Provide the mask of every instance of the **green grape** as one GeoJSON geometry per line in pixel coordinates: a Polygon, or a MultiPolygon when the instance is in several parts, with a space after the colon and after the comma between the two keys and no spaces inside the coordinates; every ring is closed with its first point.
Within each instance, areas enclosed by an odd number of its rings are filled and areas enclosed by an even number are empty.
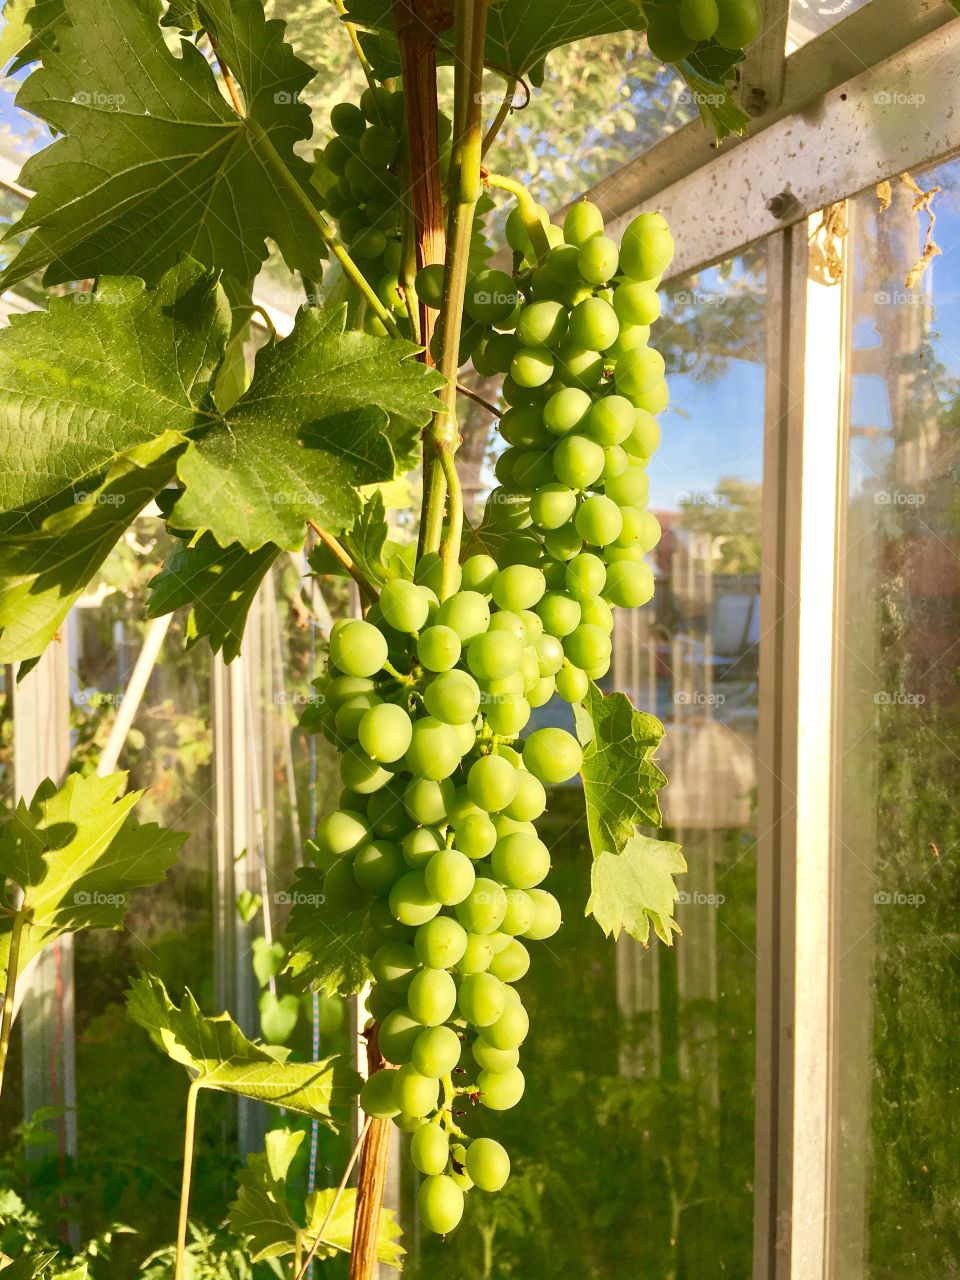
{"type": "Polygon", "coordinates": [[[467,559],[462,566],[462,581],[463,589],[487,595],[491,592],[493,582],[498,571],[498,565],[491,555],[483,554],[475,554],[467,559]]]}
{"type": "Polygon", "coordinates": [[[336,861],[325,874],[322,887],[326,903],[329,907],[347,910],[358,910],[369,901],[369,896],[355,880],[351,859],[341,858],[336,861]]]}
{"type": "Polygon", "coordinates": [[[574,631],[580,622],[581,610],[578,602],[559,592],[549,592],[543,598],[536,609],[543,623],[545,632],[554,637],[563,637],[574,631]]]}
{"type": "Polygon", "coordinates": [[[521,1003],[517,1000],[508,1002],[500,1016],[495,1022],[480,1029],[480,1036],[495,1048],[502,1049],[518,1048],[529,1032],[529,1018],[521,1003]]]}
{"type": "Polygon", "coordinates": [[[410,871],[400,876],[390,891],[388,900],[390,909],[395,918],[402,924],[413,927],[422,925],[439,913],[441,905],[427,889],[423,871],[410,871]]]}
{"type": "Polygon", "coordinates": [[[529,701],[522,694],[500,695],[495,701],[488,699],[485,706],[485,718],[490,729],[499,736],[509,738],[517,736],[530,718],[531,710],[529,701]]]}
{"type": "Polygon", "coordinates": [[[632,459],[620,445],[606,446],[604,451],[605,457],[604,469],[600,480],[606,485],[607,481],[623,474],[628,468],[632,459]]]}
{"type": "Polygon", "coordinates": [[[516,334],[523,346],[536,348],[556,346],[566,334],[568,320],[566,308],[557,301],[543,300],[529,304],[522,309],[517,320],[516,334]]]}
{"type": "Polygon", "coordinates": [[[604,227],[603,217],[598,207],[586,200],[581,200],[570,206],[565,215],[563,226],[563,234],[567,244],[579,246],[589,241],[592,237],[603,233],[604,227]]]}
{"type": "Polygon", "coordinates": [[[354,856],[353,867],[354,876],[358,884],[370,894],[387,894],[398,877],[405,873],[406,867],[400,846],[392,842],[384,840],[376,840],[360,849],[354,856]]]}
{"type": "Polygon", "coordinates": [[[573,489],[584,489],[593,484],[602,474],[605,460],[603,448],[587,437],[576,433],[562,437],[553,453],[553,468],[557,480],[573,489]]]}
{"type": "MultiPolygon", "coordinates": [[[[532,262],[535,257],[520,208],[514,208],[507,219],[505,230],[507,241],[511,248],[524,255],[532,262]]],[[[546,209],[541,206],[536,205],[536,214],[544,228],[549,227],[549,215],[546,209]]]]}
{"type": "Polygon", "coordinates": [[[510,1173],[510,1158],[505,1148],[498,1142],[489,1138],[481,1137],[473,1140],[467,1150],[466,1157],[466,1168],[474,1184],[481,1190],[487,1192],[495,1192],[501,1190],[508,1180],[510,1173]]]}
{"type": "MultiPolygon", "coordinates": [[[[588,544],[602,547],[614,541],[622,531],[622,519],[619,506],[610,498],[604,495],[594,495],[587,498],[578,509],[575,519],[577,530],[588,544]]],[[[576,557],[576,561],[582,561],[582,557],[576,557]]],[[[568,566],[568,583],[570,570],[568,566]]]]}
{"type": "Polygon", "coordinates": [[[394,1081],[394,1097],[404,1115],[415,1117],[423,1117],[436,1110],[439,1099],[439,1079],[421,1074],[411,1062],[402,1066],[396,1071],[394,1081]]]}
{"type": "Polygon", "coordinates": [[[503,887],[494,880],[484,877],[477,877],[473,888],[467,898],[455,907],[456,918],[471,933],[488,934],[497,930],[502,922],[506,911],[506,897],[503,887]]]}
{"type": "Polygon", "coordinates": [[[497,1022],[503,1013],[506,999],[505,986],[501,981],[489,973],[484,972],[466,976],[461,980],[457,1000],[459,1011],[467,1021],[477,1027],[485,1027],[497,1022]]]}
{"type": "Polygon", "coordinates": [[[654,580],[651,568],[644,562],[617,561],[608,567],[605,595],[613,604],[628,608],[637,608],[648,602],[654,594],[654,580]]]}
{"type": "Polygon", "coordinates": [[[555,530],[566,524],[572,517],[576,508],[576,494],[574,490],[558,483],[549,483],[538,488],[531,497],[530,512],[535,524],[546,530],[555,530]]]}
{"type": "MultiPolygon", "coordinates": [[[[511,483],[518,489],[529,491],[551,481],[554,475],[551,454],[544,450],[522,450],[515,456],[510,472],[511,483]]],[[[498,475],[498,479],[504,478],[498,475]]]]}
{"type": "Polygon", "coordinates": [[[582,701],[589,689],[589,679],[581,669],[568,663],[555,676],[556,691],[559,697],[571,704],[582,701]]]}
{"type": "Polygon", "coordinates": [[[484,1070],[494,1073],[505,1072],[515,1069],[519,1063],[519,1052],[517,1048],[503,1050],[495,1048],[478,1035],[473,1040],[471,1046],[471,1053],[476,1063],[484,1070]]]}
{"type": "Polygon", "coordinates": [[[404,782],[396,776],[381,789],[371,794],[368,801],[367,814],[370,825],[377,836],[393,840],[402,838],[410,828],[410,820],[403,807],[404,782]]]}
{"type": "MultiPolygon", "coordinates": [[[[442,587],[443,567],[439,554],[435,552],[427,552],[419,559],[414,574],[414,580],[417,584],[427,588],[433,593],[438,598],[442,587]]],[[[459,590],[460,574],[459,566],[455,566],[455,573],[454,590],[459,590]]]]}
{"type": "Polygon", "coordinates": [[[445,906],[452,906],[466,898],[473,887],[476,876],[472,862],[464,853],[451,849],[444,849],[436,853],[427,865],[424,871],[426,884],[430,893],[445,906]]]}
{"type": "Polygon", "coordinates": [[[654,391],[663,379],[664,365],[664,358],[654,347],[642,346],[627,352],[616,364],[616,384],[619,392],[634,401],[654,391]]]}
{"type": "Polygon", "coordinates": [[[494,581],[492,592],[493,598],[499,609],[511,611],[533,608],[544,593],[545,585],[542,573],[535,568],[516,563],[501,570],[494,581]]]}
{"type": "Polygon", "coordinates": [[[619,507],[628,506],[639,508],[644,507],[649,497],[649,478],[643,467],[634,463],[621,475],[610,480],[605,486],[606,496],[614,501],[619,507]]]}
{"type": "Polygon", "coordinates": [[[394,1082],[397,1074],[396,1070],[388,1068],[377,1072],[366,1080],[360,1091],[359,1098],[360,1106],[366,1114],[378,1119],[387,1119],[397,1116],[401,1109],[396,1101],[394,1091],[394,1082]]]}
{"type": "Polygon", "coordinates": [[[661,430],[656,418],[647,410],[635,409],[636,419],[631,433],[623,442],[623,446],[630,455],[644,461],[649,460],[659,446],[661,439],[661,430]]]}
{"type": "Polygon", "coordinates": [[[457,966],[460,972],[464,974],[478,973],[486,970],[492,961],[494,954],[493,947],[489,937],[472,932],[467,934],[467,947],[457,966]]]}
{"type": "Polygon", "coordinates": [[[441,1235],[446,1235],[458,1225],[463,1215],[464,1195],[461,1189],[451,1177],[442,1174],[425,1178],[421,1185],[417,1195],[417,1205],[419,1218],[428,1231],[441,1235]]]}
{"type": "Polygon", "coordinates": [[[443,625],[435,625],[426,628],[420,635],[417,642],[417,656],[425,669],[435,672],[445,672],[453,668],[459,660],[462,646],[459,636],[451,627],[443,625]]]}
{"type": "Polygon", "coordinates": [[[426,968],[437,969],[448,969],[459,963],[467,949],[468,936],[464,928],[454,919],[445,915],[439,915],[418,928],[414,937],[414,950],[417,957],[426,968]]]}
{"type": "Polygon", "coordinates": [[[554,371],[554,358],[545,347],[521,347],[511,360],[510,375],[518,386],[528,388],[538,388],[550,379],[554,371]]]}
{"type": "MultiPolygon", "coordinates": [[[[496,877],[505,885],[512,888],[527,889],[538,885],[546,876],[550,867],[549,850],[537,836],[524,833],[512,833],[499,840],[491,855],[491,866],[496,877]]],[[[545,772],[549,775],[541,781],[554,781],[554,775],[563,774],[555,781],[565,781],[575,773],[577,769],[567,772],[567,765],[552,760],[545,772]]],[[[538,730],[527,742],[536,737],[538,733],[565,733],[561,730],[538,730]]],[[[530,757],[541,768],[542,763],[538,754],[535,750],[530,757]]],[[[524,757],[526,762],[527,750],[525,746],[524,757]]]]}
{"type": "Polygon", "coordinates": [[[378,123],[392,118],[390,113],[395,109],[394,102],[399,98],[402,102],[402,94],[395,95],[390,91],[378,85],[364,90],[360,98],[360,107],[366,119],[372,123],[378,123]]]}
{"type": "Polygon", "coordinates": [[[464,304],[465,311],[476,322],[487,325],[496,324],[506,319],[515,308],[518,297],[517,287],[512,277],[503,271],[495,269],[484,269],[468,282],[464,304]]]}
{"type": "Polygon", "coordinates": [[[414,821],[423,825],[432,825],[441,823],[445,820],[454,792],[453,784],[447,778],[438,782],[426,779],[416,779],[405,788],[403,804],[407,812],[414,821]]]}
{"type": "Polygon", "coordinates": [[[423,1032],[423,1025],[414,1019],[406,1008],[396,1008],[381,1020],[379,1032],[379,1047],[385,1058],[394,1064],[401,1065],[411,1060],[413,1047],[418,1037],[423,1032]]]}
{"type": "Polygon", "coordinates": [[[359,794],[370,794],[384,786],[391,781],[393,775],[368,756],[359,745],[355,745],[342,755],[340,761],[340,773],[345,786],[359,794]]]}
{"type": "Polygon", "coordinates": [[[366,123],[362,111],[354,103],[342,102],[335,105],[330,111],[330,122],[336,133],[358,138],[362,135],[366,127],[366,123]]]}
{"type": "Polygon", "coordinates": [[[636,410],[630,401],[624,396],[610,394],[593,403],[585,427],[586,432],[595,442],[604,447],[620,444],[628,438],[635,428],[636,410]]]}
{"type": "MultiPolygon", "coordinates": [[[[534,732],[523,743],[523,762],[526,768],[546,785],[557,784],[567,781],[576,775],[582,765],[582,751],[578,742],[569,732],[558,728],[548,727],[534,732]]],[[[604,636],[604,640],[609,644],[608,638],[604,636]]],[[[528,887],[523,884],[516,887],[528,887]]]]}
{"type": "Polygon", "coordinates": [[[390,129],[381,125],[371,125],[360,138],[360,154],[370,165],[381,168],[387,168],[394,160],[398,147],[398,140],[396,134],[390,129]]]}
{"type": "Polygon", "coordinates": [[[458,766],[461,756],[456,736],[451,726],[432,716],[427,716],[413,722],[411,743],[405,755],[405,764],[415,776],[437,781],[447,778],[458,766]]]}
{"type": "Polygon", "coordinates": [[[574,665],[582,668],[588,672],[610,658],[611,646],[610,637],[599,627],[589,624],[581,624],[564,639],[565,654],[574,665]]]}
{"type": "MultiPolygon", "coordinates": [[[[566,589],[571,596],[581,603],[581,615],[583,602],[600,594],[606,579],[606,569],[602,560],[591,552],[581,552],[570,560],[566,566],[565,583],[566,589]]],[[[562,665],[562,647],[556,670],[562,665]]],[[[584,505],[595,500],[591,497],[584,505]]],[[[595,538],[587,538],[591,542],[595,542],[595,538]]],[[[581,523],[578,519],[578,529],[581,523]]]]}
{"type": "Polygon", "coordinates": [[[346,676],[340,676],[332,680],[326,685],[325,694],[326,703],[335,710],[350,698],[362,694],[375,692],[375,684],[371,679],[346,676]]]}
{"type": "Polygon", "coordinates": [[[374,1020],[382,1023],[403,1001],[402,993],[392,992],[380,985],[374,985],[371,990],[367,1002],[367,1011],[374,1020]]]}
{"type": "Polygon", "coordinates": [[[543,421],[547,428],[556,435],[563,435],[577,427],[589,413],[592,402],[588,393],[577,387],[565,387],[552,395],[547,401],[543,410],[543,421]]]}
{"type": "MultiPolygon", "coordinates": [[[[627,276],[635,280],[648,281],[658,280],[673,258],[674,244],[666,221],[660,213],[647,212],[639,215],[628,225],[621,239],[620,258],[621,271],[627,276]]],[[[727,3],[742,3],[744,0],[727,0],[727,3]]]]}
{"type": "Polygon", "coordinates": [[[480,701],[480,689],[473,677],[466,672],[456,670],[437,675],[426,688],[424,695],[424,703],[432,716],[446,725],[461,725],[472,721],[478,712],[480,701]]]}
{"type": "Polygon", "coordinates": [[[389,989],[402,992],[408,988],[414,974],[420,967],[414,948],[405,943],[389,942],[381,946],[371,958],[371,970],[376,981],[389,989]]]}
{"type": "Polygon", "coordinates": [[[582,549],[583,542],[572,521],[570,523],[548,531],[544,538],[544,545],[549,554],[559,561],[566,561],[582,549]]]}
{"type": "Polygon", "coordinates": [[[599,285],[611,280],[616,275],[619,259],[619,251],[616,242],[604,235],[595,235],[580,246],[577,262],[580,276],[590,284],[599,285]]]}
{"type": "Polygon", "coordinates": [[[413,978],[407,992],[407,1000],[410,1013],[425,1026],[431,1027],[440,1025],[449,1019],[456,1005],[457,985],[448,970],[427,968],[419,971],[413,978]]]}
{"type": "Polygon", "coordinates": [[[542,677],[555,675],[562,665],[563,657],[563,648],[558,638],[551,634],[543,634],[538,637],[535,645],[538,667],[538,673],[542,677]]]}
{"type": "Polygon", "coordinates": [[[525,1086],[524,1076],[518,1067],[499,1072],[483,1070],[478,1075],[477,1084],[482,1105],[490,1109],[499,1111],[510,1109],[518,1103],[522,1097],[525,1086]]]}
{"type": "Polygon", "coordinates": [[[613,631],[614,621],[613,614],[609,604],[603,598],[598,596],[584,603],[582,607],[582,623],[599,627],[609,635],[613,631]]]}
{"type": "Polygon", "coordinates": [[[505,608],[492,615],[490,627],[491,631],[505,631],[514,636],[525,647],[527,643],[527,631],[523,620],[518,612],[505,608]]]}
{"type": "MultiPolygon", "coordinates": [[[[516,982],[523,978],[530,968],[530,956],[525,946],[513,937],[506,947],[494,956],[489,971],[506,983],[516,982]]],[[[528,928],[533,925],[534,913],[531,905],[528,928]]]]}
{"type": "Polygon", "coordinates": [[[669,388],[665,378],[661,378],[647,389],[630,396],[637,409],[646,411],[653,415],[657,415],[663,412],[669,403],[669,388]]]}
{"type": "Polygon", "coordinates": [[[451,628],[464,644],[487,631],[490,620],[490,610],[485,597],[477,591],[465,590],[452,595],[441,604],[434,619],[436,623],[451,628]]]}
{"type": "MultiPolygon", "coordinates": [[[[504,810],[505,816],[518,821],[532,821],[541,816],[546,808],[546,793],[540,780],[524,769],[515,770],[518,785],[515,797],[504,810]]],[[[560,649],[562,658],[562,648],[558,645],[560,649]]]]}
{"type": "Polygon", "coordinates": [[[403,708],[394,704],[383,703],[366,711],[359,723],[359,742],[371,759],[380,763],[397,761],[406,753],[411,741],[413,727],[409,716],[403,708]]]}
{"type": "Polygon", "coordinates": [[[712,36],[723,47],[733,50],[741,50],[754,42],[759,35],[762,23],[762,14],[756,0],[717,0],[719,13],[718,24],[712,36]]]}
{"type": "Polygon", "coordinates": [[[472,673],[481,681],[495,679],[518,670],[522,656],[523,648],[520,641],[506,632],[500,631],[493,631],[475,637],[470,641],[467,652],[467,663],[472,673]]]}
{"type": "Polygon", "coordinates": [[[496,829],[486,813],[477,811],[466,814],[455,821],[455,843],[457,848],[473,860],[478,860],[488,855],[496,841],[496,829]]]}
{"type": "Polygon", "coordinates": [[[518,345],[514,335],[507,333],[493,333],[485,342],[483,348],[485,360],[497,374],[505,374],[509,371],[510,365],[518,345]]]}
{"type": "Polygon", "coordinates": [[[516,796],[519,784],[518,771],[502,756],[486,754],[472,764],[467,775],[467,788],[471,801],[486,813],[497,812],[507,807],[516,796]]]}
{"type": "Polygon", "coordinates": [[[369,677],[381,670],[388,655],[387,641],[373,625],[364,621],[350,620],[339,630],[331,631],[330,644],[330,658],[340,671],[350,676],[369,677]]]}
{"type": "Polygon", "coordinates": [[[551,442],[552,438],[544,426],[542,419],[542,412],[539,405],[524,405],[508,410],[501,419],[499,425],[499,433],[509,444],[519,447],[548,446],[551,442]]]}
{"type": "MultiPolygon", "coordinates": [[[[355,257],[368,260],[380,258],[386,247],[386,237],[382,231],[373,227],[367,227],[356,236],[351,245],[351,252],[355,257]]],[[[393,304],[394,299],[384,299],[384,281],[392,281],[395,289],[398,283],[395,276],[387,275],[377,287],[378,295],[389,305],[393,304]]]]}
{"type": "Polygon", "coordinates": [[[444,1129],[439,1124],[433,1123],[424,1125],[412,1136],[410,1150],[411,1160],[417,1170],[429,1177],[443,1174],[449,1158],[449,1139],[444,1129]]]}
{"type": "MultiPolygon", "coordinates": [[[[503,921],[500,927],[500,934],[510,938],[525,933],[532,924],[534,919],[534,911],[533,904],[525,890],[518,888],[510,888],[506,890],[507,902],[507,910],[503,921]]],[[[497,954],[502,954],[507,944],[497,954]]]]}
{"type": "Polygon", "coordinates": [[[616,313],[611,304],[600,298],[592,297],[579,302],[570,315],[568,333],[569,341],[580,348],[595,351],[604,351],[616,341],[619,331],[619,323],[616,313]]]}
{"type": "Polygon", "coordinates": [[[380,699],[372,694],[361,694],[345,700],[337,710],[334,720],[338,734],[343,738],[356,739],[359,731],[359,726],[366,712],[370,709],[380,704],[380,699]]]}
{"type": "Polygon", "coordinates": [[[717,0],[680,0],[679,23],[684,33],[691,39],[698,42],[709,39],[714,35],[719,24],[719,12],[717,0]]]}
{"type": "Polygon", "coordinates": [[[436,310],[440,308],[442,300],[443,284],[443,264],[430,264],[417,271],[414,282],[418,298],[425,305],[436,310]]]}
{"type": "Polygon", "coordinates": [[[671,6],[665,6],[650,12],[648,20],[647,43],[651,53],[663,63],[676,63],[681,61],[694,51],[697,41],[686,34],[677,20],[676,10],[671,6]]]}
{"type": "Polygon", "coordinates": [[[430,1078],[439,1078],[450,1073],[459,1061],[461,1053],[461,1043],[455,1031],[446,1026],[436,1026],[422,1031],[413,1047],[412,1064],[421,1075],[430,1078]]]}
{"type": "Polygon", "coordinates": [[[423,587],[403,579],[396,579],[387,583],[381,591],[379,600],[380,608],[387,623],[396,630],[405,633],[416,633],[423,627],[427,620],[430,610],[430,597],[423,587]]]}
{"type": "Polygon", "coordinates": [[[338,856],[354,852],[368,837],[369,833],[367,822],[362,814],[349,810],[336,809],[323,816],[318,823],[315,836],[315,843],[321,853],[338,856]]]}
{"type": "Polygon", "coordinates": [[[633,280],[618,285],[614,292],[613,305],[622,326],[649,326],[661,315],[661,303],[655,287],[647,281],[633,280]]]}

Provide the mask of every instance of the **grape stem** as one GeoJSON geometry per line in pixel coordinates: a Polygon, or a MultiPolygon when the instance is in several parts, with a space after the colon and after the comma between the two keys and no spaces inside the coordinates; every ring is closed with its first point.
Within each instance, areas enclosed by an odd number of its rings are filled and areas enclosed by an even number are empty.
{"type": "Polygon", "coordinates": [[[529,192],[522,184],[506,176],[487,172],[484,180],[487,185],[506,190],[516,198],[524,227],[530,239],[538,261],[542,261],[551,247],[545,229],[538,214],[536,204],[529,192]]]}
{"type": "Polygon", "coordinates": [[[464,384],[457,382],[457,389],[458,393],[473,401],[487,410],[493,416],[497,418],[502,417],[502,411],[490,402],[485,399],[464,384]]]}
{"type": "Polygon", "coordinates": [[[490,148],[513,109],[513,101],[518,82],[517,78],[513,76],[507,76],[504,95],[499,108],[484,137],[481,149],[481,159],[485,156],[490,148]]]}
{"type": "Polygon", "coordinates": [[[0,1090],[1,1090],[14,1019],[15,996],[18,973],[21,941],[26,918],[22,909],[12,913],[12,920],[2,1015],[0,1026],[0,1090]]]}
{"type": "MultiPolygon", "coordinates": [[[[440,539],[441,577],[441,600],[455,591],[463,527],[463,498],[454,456],[460,442],[457,413],[457,371],[473,224],[477,202],[481,193],[482,105],[483,60],[488,0],[457,0],[455,22],[455,64],[454,117],[443,293],[438,323],[440,346],[439,370],[447,381],[439,394],[440,405],[428,430],[427,444],[438,458],[447,495],[447,530],[440,539]]],[[[431,550],[438,533],[442,532],[442,497],[432,485],[428,505],[428,536],[431,550]]]]}
{"type": "MultiPolygon", "coordinates": [[[[372,91],[376,88],[376,82],[371,65],[364,52],[358,38],[356,26],[347,19],[345,6],[342,0],[334,0],[334,4],[340,15],[368,84],[372,91]]],[[[375,107],[380,118],[379,106],[375,107]]],[[[374,99],[376,103],[376,94],[373,94],[374,99]]],[[[382,117],[379,123],[383,123],[382,117]]]]}
{"type": "Polygon", "coordinates": [[[308,520],[308,525],[318,539],[342,566],[354,581],[367,604],[373,604],[379,599],[378,594],[375,588],[369,581],[346,550],[335,537],[322,528],[314,520],[308,520]]]}
{"type": "Polygon", "coordinates": [[[456,1123],[453,1116],[453,1106],[454,1100],[458,1093],[463,1091],[456,1088],[453,1084],[451,1073],[442,1078],[443,1100],[441,1111],[441,1125],[451,1134],[462,1139],[466,1139],[467,1135],[456,1123]]]}

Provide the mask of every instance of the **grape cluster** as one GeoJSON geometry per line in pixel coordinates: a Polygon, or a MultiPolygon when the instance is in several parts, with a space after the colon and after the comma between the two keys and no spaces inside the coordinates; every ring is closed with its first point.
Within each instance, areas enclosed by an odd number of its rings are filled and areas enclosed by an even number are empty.
{"type": "Polygon", "coordinates": [[[547,805],[545,786],[571,779],[583,760],[577,739],[560,728],[544,728],[516,741],[530,714],[530,699],[544,699],[564,656],[533,610],[535,569],[517,574],[481,554],[464,562],[460,589],[441,603],[431,585],[440,567],[434,556],[421,559],[417,581],[390,581],[365,620],[340,620],[331,631],[321,730],[341,751],[342,806],[320,820],[315,841],[320,860],[331,863],[323,883],[325,901],[364,912],[361,943],[374,978],[369,1011],[380,1024],[379,1047],[390,1066],[370,1076],[359,1098],[365,1111],[412,1133],[411,1158],[424,1177],[418,1200],[426,1227],[445,1234],[459,1223],[466,1189],[499,1190],[509,1174],[509,1156],[493,1138],[469,1139],[457,1125],[453,1105],[462,1096],[495,1111],[514,1107],[525,1089],[518,1051],[528,1031],[528,1017],[513,986],[530,968],[526,943],[551,937],[561,925],[559,904],[541,885],[550,867],[550,853],[533,826],[547,805]]]}
{"type": "Polygon", "coordinates": [[[653,0],[648,0],[644,7],[648,15],[647,41],[651,52],[663,62],[675,63],[691,55],[701,42],[711,40],[732,51],[740,51],[757,40],[762,24],[762,13],[758,0],[653,0]]]}

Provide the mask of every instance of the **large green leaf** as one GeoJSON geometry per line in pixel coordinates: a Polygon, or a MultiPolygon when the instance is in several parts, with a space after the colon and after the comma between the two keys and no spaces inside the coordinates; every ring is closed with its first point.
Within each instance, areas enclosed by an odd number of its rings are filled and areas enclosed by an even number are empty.
{"type": "Polygon", "coordinates": [[[327,995],[350,994],[359,991],[369,977],[369,970],[360,948],[360,933],[367,905],[352,909],[336,905],[329,901],[323,890],[324,872],[315,866],[299,868],[291,890],[292,906],[287,925],[288,960],[287,969],[296,976],[302,977],[327,995]]]}
{"type": "Polygon", "coordinates": [[[34,1280],[47,1274],[50,1267],[58,1256],[56,1250],[42,1250],[30,1255],[23,1255],[6,1266],[0,1268],[0,1274],[7,1280],[34,1280]]]}
{"type": "Polygon", "coordinates": [[[269,543],[252,554],[236,543],[224,548],[207,532],[188,543],[182,543],[165,561],[159,574],[150,583],[149,616],[160,616],[183,606],[191,606],[186,629],[188,646],[205,636],[214,652],[223,651],[224,660],[229,663],[238,655],[248,612],[261,582],[281,553],[276,545],[269,543]]]}
{"type": "Polygon", "coordinates": [[[582,774],[586,803],[588,831],[594,858],[591,875],[591,894],[585,912],[593,914],[606,933],[617,936],[622,929],[646,943],[651,921],[658,936],[669,944],[677,927],[673,917],[673,905],[679,895],[672,877],[686,868],[679,846],[640,834],[637,825],[659,826],[660,814],[657,792],[667,780],[651,758],[663,735],[663,727],[655,717],[635,709],[623,693],[604,695],[592,681],[582,705],[575,707],[576,728],[583,748],[582,774]]]}
{"type": "Polygon", "coordinates": [[[186,834],[162,829],[153,824],[140,826],[129,816],[143,792],[117,796],[125,774],[105,777],[70,775],[59,790],[50,780],[41,785],[29,806],[22,801],[0,828],[0,879],[10,880],[22,890],[22,899],[15,912],[0,914],[0,970],[6,979],[12,930],[16,921],[22,922],[19,962],[20,969],[55,937],[86,928],[117,928],[123,923],[129,892],[158,882],[174,861],[186,834]]]}
{"type": "Polygon", "coordinates": [[[336,533],[351,526],[362,508],[356,487],[393,478],[396,458],[385,432],[390,423],[391,437],[401,440],[427,424],[436,405],[433,392],[443,384],[439,374],[411,358],[418,349],[412,343],[345,330],[346,306],[330,309],[302,307],[290,336],[259,351],[253,382],[243,397],[181,460],[177,471],[187,487],[171,516],[180,528],[209,529],[225,547],[234,541],[253,551],[271,541],[288,550],[301,545],[308,518],[336,533]]]}
{"type": "Polygon", "coordinates": [[[128,1011],[130,1018],[146,1029],[159,1049],[184,1067],[194,1085],[259,1100],[309,1116],[336,1130],[332,1108],[348,1106],[360,1087],[360,1076],[342,1058],[334,1057],[311,1063],[287,1062],[289,1050],[277,1046],[256,1043],[248,1039],[227,1013],[212,1017],[203,1016],[190,991],[186,991],[180,1009],[173,1004],[159,976],[145,973],[131,984],[128,994],[128,1011]]]}
{"type": "MultiPolygon", "coordinates": [[[[266,1134],[264,1153],[250,1156],[246,1168],[238,1174],[238,1194],[229,1211],[229,1223],[232,1231],[245,1239],[253,1262],[305,1252],[311,1247],[337,1193],[332,1187],[315,1191],[306,1199],[307,1223],[302,1228],[290,1213],[287,1182],[290,1166],[305,1136],[304,1131],[272,1130],[266,1134]]],[[[353,1187],[342,1192],[316,1251],[316,1256],[321,1259],[350,1251],[357,1193],[353,1187]]],[[[401,1232],[392,1210],[382,1210],[379,1218],[377,1252],[378,1260],[397,1269],[401,1269],[404,1250],[399,1243],[401,1232]]]]}
{"type": "MultiPolygon", "coordinates": [[[[595,36],[633,29],[644,30],[646,23],[637,0],[503,0],[489,9],[484,61],[489,66],[514,76],[526,76],[552,49],[595,36]]],[[[394,35],[394,7],[389,0],[348,0],[346,17],[369,31],[384,33],[381,37],[364,37],[365,48],[374,60],[378,75],[398,74],[399,64],[394,35]]],[[[453,30],[441,34],[437,59],[445,64],[453,61],[453,30]]],[[[449,6],[451,29],[453,8],[452,2],[449,6]]]]}
{"type": "Polygon", "coordinates": [[[310,112],[298,96],[315,73],[284,42],[284,23],[266,20],[260,0],[207,0],[203,16],[242,92],[246,114],[238,117],[221,92],[212,67],[194,43],[184,39],[179,58],[167,48],[160,24],[160,0],[63,0],[65,16],[56,29],[56,47],[44,50],[44,65],[30,75],[17,97],[17,105],[48,123],[60,137],[25,164],[20,181],[36,193],[17,227],[36,230],[0,279],[4,288],[43,268],[46,284],[93,277],[107,271],[156,278],[183,253],[244,281],[255,277],[266,254],[266,237],[276,241],[289,267],[320,277],[320,243],[308,196],[291,197],[290,185],[308,191],[310,167],[295,155],[294,145],[311,135],[310,112]]]}

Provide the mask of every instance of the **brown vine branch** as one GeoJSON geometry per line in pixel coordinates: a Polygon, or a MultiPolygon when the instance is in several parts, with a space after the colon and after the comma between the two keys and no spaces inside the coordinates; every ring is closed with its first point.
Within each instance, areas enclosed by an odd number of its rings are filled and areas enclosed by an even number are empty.
{"type": "Polygon", "coordinates": [[[324,1234],[333,1216],[346,1187],[351,1173],[362,1148],[367,1133],[373,1121],[368,1117],[362,1127],[333,1198],[308,1253],[296,1270],[295,1280],[303,1280],[307,1273],[311,1262],[319,1246],[323,1241],[324,1234]]]}
{"type": "Polygon", "coordinates": [[[369,581],[346,550],[335,537],[322,528],[314,520],[309,520],[308,525],[318,539],[331,553],[355,582],[363,599],[369,604],[375,603],[379,597],[375,588],[369,581]]]}
{"type": "Polygon", "coordinates": [[[502,417],[502,411],[463,383],[457,382],[457,392],[481,406],[496,418],[502,417]]]}
{"type": "MultiPolygon", "coordinates": [[[[392,1128],[391,1120],[370,1119],[367,1124],[360,1157],[360,1166],[350,1259],[349,1280],[374,1280],[378,1268],[377,1251],[380,1213],[382,1208],[392,1128]]],[[[378,1025],[374,1024],[367,1034],[367,1051],[368,1073],[372,1075],[386,1066],[379,1048],[378,1025]]]]}

